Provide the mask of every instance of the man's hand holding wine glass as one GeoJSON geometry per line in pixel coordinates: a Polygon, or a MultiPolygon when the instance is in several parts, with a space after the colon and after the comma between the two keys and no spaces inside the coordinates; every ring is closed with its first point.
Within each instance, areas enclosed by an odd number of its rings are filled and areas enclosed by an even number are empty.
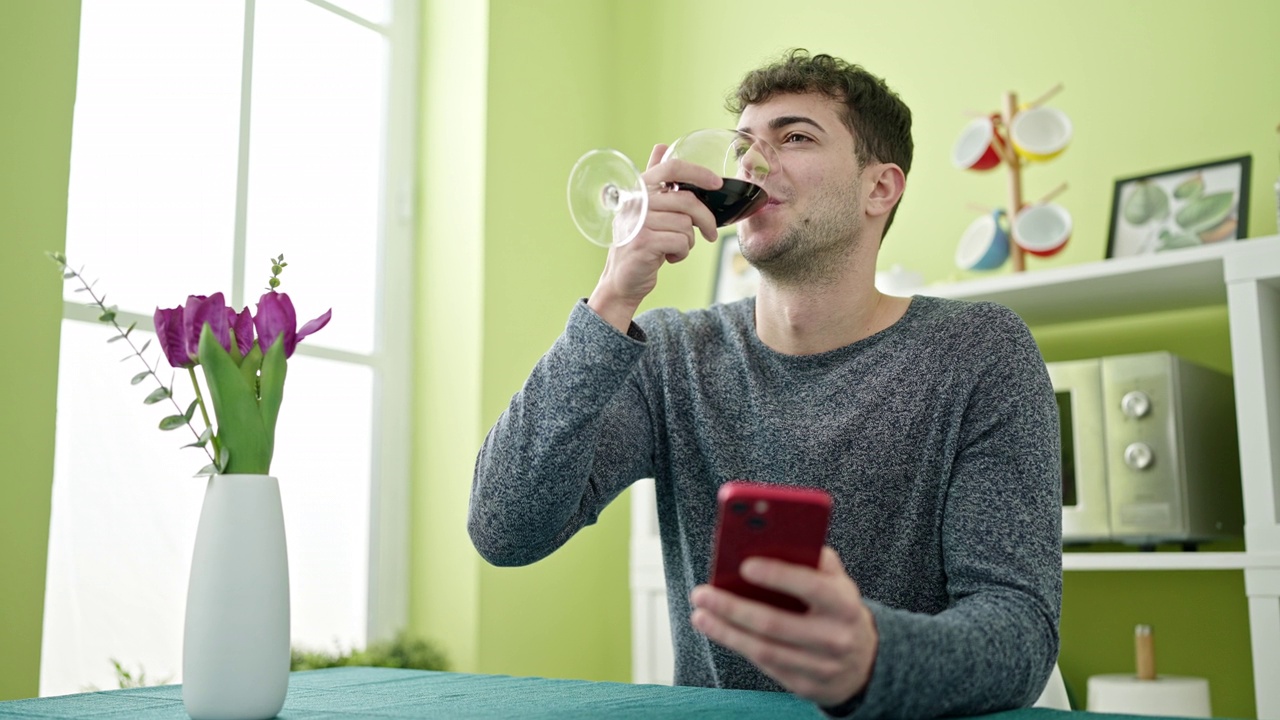
{"type": "MultiPolygon", "coordinates": [[[[648,191],[648,209],[638,234],[629,242],[611,245],[602,275],[588,302],[594,311],[621,331],[626,332],[639,304],[656,286],[658,272],[664,263],[682,261],[695,245],[695,228],[708,242],[717,239],[716,222],[711,210],[691,192],[668,189],[671,183],[685,183],[708,189],[718,189],[723,183],[722,177],[706,167],[676,159],[662,160],[668,146],[659,144],[654,147],[646,170],[640,177],[648,191]]],[[[621,213],[614,223],[623,222],[621,213]]]]}

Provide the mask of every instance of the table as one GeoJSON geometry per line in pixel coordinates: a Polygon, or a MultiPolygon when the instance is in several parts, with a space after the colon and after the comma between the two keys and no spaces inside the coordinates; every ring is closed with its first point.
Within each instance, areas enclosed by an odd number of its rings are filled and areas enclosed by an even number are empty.
{"type": "MultiPolygon", "coordinates": [[[[279,716],[282,720],[356,718],[440,718],[444,719],[489,718],[553,719],[574,718],[720,718],[736,720],[819,719],[825,717],[812,704],[785,693],[581,681],[379,668],[351,667],[291,673],[287,700],[279,716]]],[[[181,685],[172,685],[0,702],[0,718],[179,720],[187,718],[181,699],[181,685]]],[[[1030,708],[985,716],[993,720],[1151,720],[1147,718],[1030,708]]]]}

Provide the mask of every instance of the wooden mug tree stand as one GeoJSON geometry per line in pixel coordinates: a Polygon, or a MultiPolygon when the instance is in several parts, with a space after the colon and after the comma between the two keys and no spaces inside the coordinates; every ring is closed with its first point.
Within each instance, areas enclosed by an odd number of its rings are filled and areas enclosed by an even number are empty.
{"type": "MultiPolygon", "coordinates": [[[[1016,91],[1009,91],[1004,94],[1001,118],[1003,126],[1002,142],[992,144],[1008,170],[1008,213],[1011,224],[1013,219],[1024,206],[1022,188],[1022,160],[1012,146],[1011,129],[1013,120],[1020,111],[1018,104],[1016,91]]],[[[1010,238],[1010,258],[1013,272],[1023,272],[1025,268],[1025,254],[1023,249],[1010,238]]],[[[1059,83],[1028,105],[1028,109],[1039,106],[1062,90],[1064,85],[1059,83]]],[[[1065,183],[1036,202],[1044,204],[1066,189],[1065,183]]]]}

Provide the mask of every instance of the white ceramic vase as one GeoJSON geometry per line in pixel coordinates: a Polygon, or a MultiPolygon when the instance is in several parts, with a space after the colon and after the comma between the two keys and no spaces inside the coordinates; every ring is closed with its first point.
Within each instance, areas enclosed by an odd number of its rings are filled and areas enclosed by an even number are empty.
{"type": "Polygon", "coordinates": [[[186,608],[183,653],[183,700],[186,711],[195,720],[250,720],[276,717],[285,701],[290,669],[290,614],[288,568],[282,508],[277,478],[265,475],[213,475],[208,481],[194,545],[186,608]]]}

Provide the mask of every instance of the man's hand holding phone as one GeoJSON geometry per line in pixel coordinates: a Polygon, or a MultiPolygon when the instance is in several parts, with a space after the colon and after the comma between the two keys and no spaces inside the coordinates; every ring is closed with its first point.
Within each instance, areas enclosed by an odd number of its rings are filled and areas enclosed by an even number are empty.
{"type": "MultiPolygon", "coordinates": [[[[733,549],[734,522],[727,495],[734,495],[734,489],[721,492],[721,517],[718,523],[713,584],[696,586],[691,594],[693,627],[713,641],[744,656],[788,690],[828,708],[841,705],[863,691],[870,679],[878,646],[878,636],[873,616],[834,549],[820,545],[815,569],[806,559],[793,561],[806,555],[804,533],[787,532],[776,539],[790,538],[795,541],[790,549],[780,549],[775,542],[750,541],[766,554],[733,549]],[[767,592],[750,591],[755,600],[724,588],[729,571],[722,565],[739,552],[742,559],[732,574],[750,586],[767,592]],[[798,600],[804,611],[785,602],[774,602],[780,598],[798,600]]],[[[783,514],[799,512],[788,505],[788,499],[771,494],[767,509],[783,514]]],[[[766,527],[799,527],[793,522],[780,521],[766,527]]],[[[826,520],[823,514],[817,538],[825,538],[826,520]]]]}

